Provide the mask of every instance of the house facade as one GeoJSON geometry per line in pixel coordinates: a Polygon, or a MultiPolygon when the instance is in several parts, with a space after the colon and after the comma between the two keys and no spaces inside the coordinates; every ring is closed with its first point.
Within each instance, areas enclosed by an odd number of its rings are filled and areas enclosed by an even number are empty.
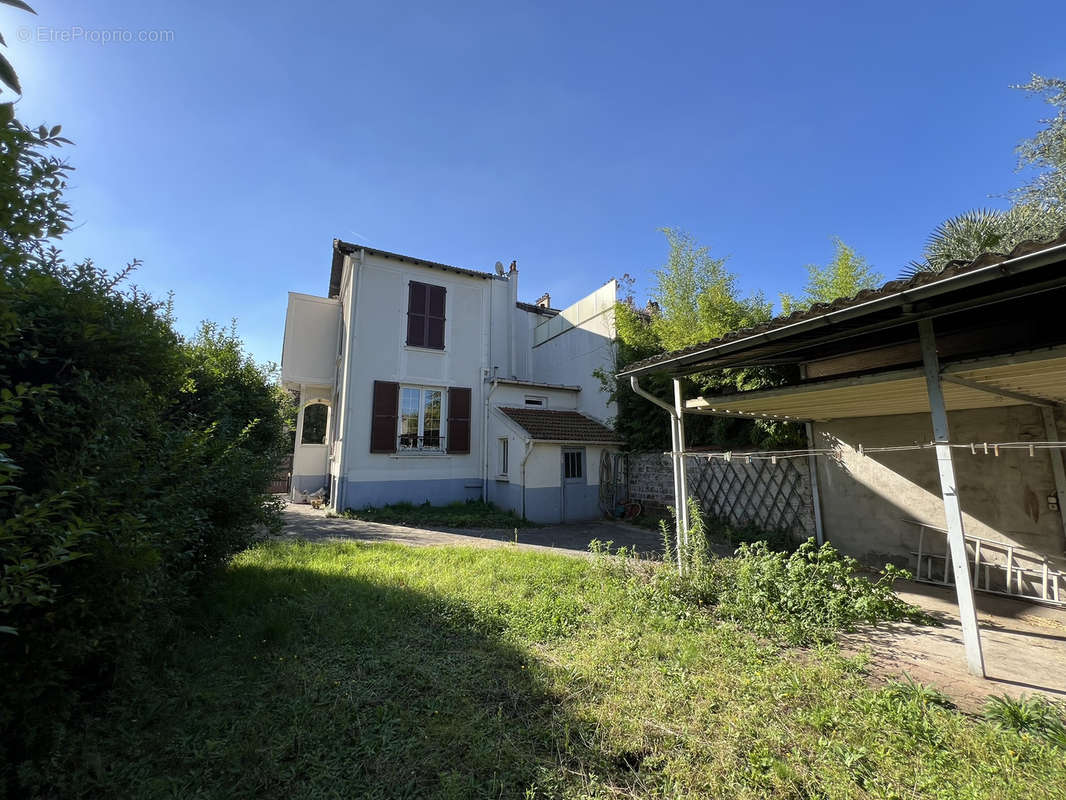
{"type": "Polygon", "coordinates": [[[300,394],[291,483],[293,500],[324,488],[334,509],[376,507],[401,501],[437,504],[483,498],[541,523],[598,518],[599,454],[618,445],[608,422],[613,413],[594,370],[614,368],[614,280],[565,310],[551,309],[546,294],[536,305],[518,301],[518,266],[486,273],[346,243],[335,241],[327,296],[289,293],[282,359],[283,383],[300,394]]]}

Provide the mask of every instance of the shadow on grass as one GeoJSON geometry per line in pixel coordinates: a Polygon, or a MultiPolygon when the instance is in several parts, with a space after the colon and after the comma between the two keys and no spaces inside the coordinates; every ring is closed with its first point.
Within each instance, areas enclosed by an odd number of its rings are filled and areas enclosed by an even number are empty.
{"type": "Polygon", "coordinates": [[[334,573],[294,566],[245,564],[231,568],[209,600],[199,624],[177,646],[116,693],[109,715],[88,726],[83,738],[69,748],[58,793],[113,796],[449,798],[522,797],[536,783],[545,794],[560,762],[585,760],[574,751],[576,723],[565,718],[522,651],[500,640],[502,622],[437,596],[351,574],[342,561],[334,573]]]}

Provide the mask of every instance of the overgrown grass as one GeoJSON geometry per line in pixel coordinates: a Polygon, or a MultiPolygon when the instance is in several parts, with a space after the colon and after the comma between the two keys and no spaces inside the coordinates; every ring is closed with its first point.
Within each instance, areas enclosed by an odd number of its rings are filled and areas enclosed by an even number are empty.
{"type": "Polygon", "coordinates": [[[376,508],[370,507],[360,510],[348,510],[339,515],[349,519],[417,527],[476,528],[483,529],[539,527],[534,523],[526,520],[511,511],[498,508],[493,504],[478,500],[472,500],[440,506],[431,505],[428,501],[420,505],[404,502],[376,508]]]}
{"type": "Polygon", "coordinates": [[[1043,739],[961,715],[919,687],[869,688],[859,660],[844,658],[830,645],[806,650],[785,648],[714,617],[649,578],[638,580],[614,557],[586,560],[509,549],[415,548],[376,544],[271,542],[237,556],[174,647],[119,683],[107,712],[64,740],[53,762],[36,775],[38,791],[62,797],[183,798],[871,798],[1061,798],[1066,780],[1066,752],[1043,739]]]}

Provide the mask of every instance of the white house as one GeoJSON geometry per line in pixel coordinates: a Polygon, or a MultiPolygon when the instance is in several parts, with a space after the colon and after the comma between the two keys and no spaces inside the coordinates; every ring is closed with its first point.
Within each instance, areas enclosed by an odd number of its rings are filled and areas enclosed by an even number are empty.
{"type": "Polygon", "coordinates": [[[518,301],[518,267],[483,273],[334,240],[328,297],[289,294],[282,358],[283,382],[301,396],[290,486],[293,499],[325,487],[333,509],[361,508],[403,501],[440,503],[483,498],[541,523],[580,520],[601,516],[598,499],[599,458],[604,449],[617,449],[617,438],[606,422],[614,414],[594,370],[614,366],[616,284],[613,280],[565,310],[550,309],[547,294],[534,305],[518,301]]]}

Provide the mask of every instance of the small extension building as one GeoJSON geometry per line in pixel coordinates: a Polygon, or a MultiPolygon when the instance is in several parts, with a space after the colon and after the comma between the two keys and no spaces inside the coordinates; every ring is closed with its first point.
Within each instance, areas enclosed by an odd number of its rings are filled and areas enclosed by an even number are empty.
{"type": "Polygon", "coordinates": [[[289,294],[282,358],[283,385],[300,393],[290,492],[294,501],[323,488],[333,509],[376,507],[401,501],[438,504],[482,498],[538,522],[578,521],[600,517],[598,488],[600,453],[618,448],[617,437],[607,423],[614,413],[595,371],[613,369],[615,356],[614,306],[617,286],[613,280],[567,309],[552,309],[547,293],[534,304],[518,301],[518,265],[489,272],[457,267],[334,240],[328,293],[323,297],[294,293],[289,294]]]}

